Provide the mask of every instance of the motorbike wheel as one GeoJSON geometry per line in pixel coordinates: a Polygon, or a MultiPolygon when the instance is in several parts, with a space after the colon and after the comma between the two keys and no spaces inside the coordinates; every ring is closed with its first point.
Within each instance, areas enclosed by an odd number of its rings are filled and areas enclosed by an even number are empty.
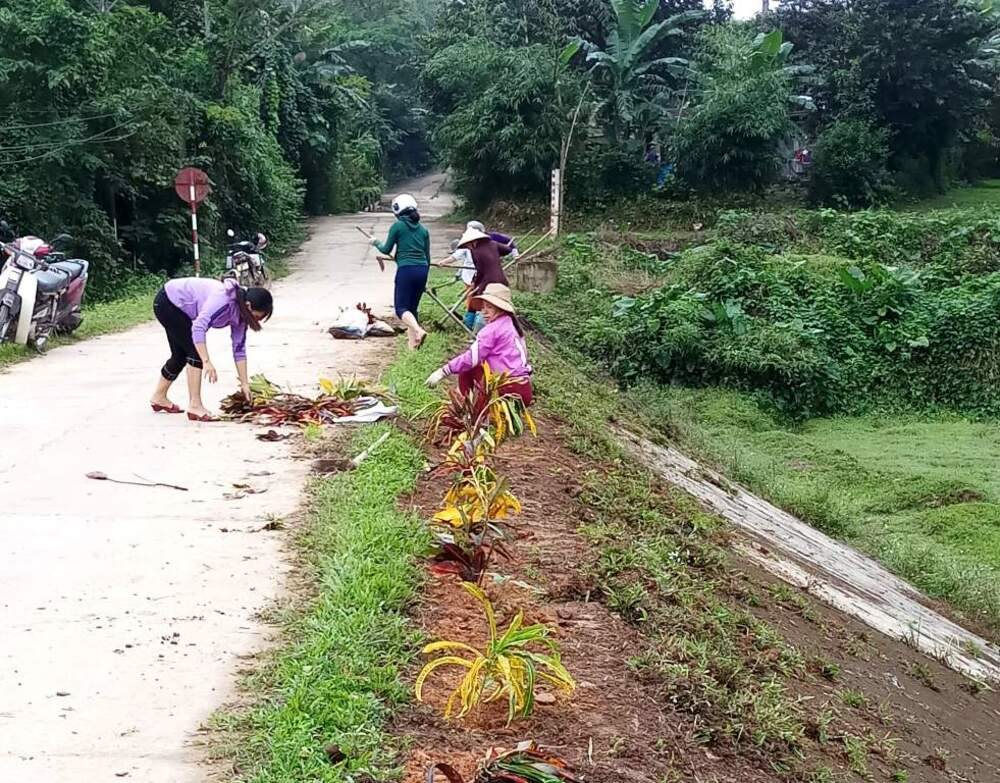
{"type": "Polygon", "coordinates": [[[13,324],[13,315],[9,306],[7,305],[0,305],[0,343],[6,342],[9,330],[13,324]]]}
{"type": "Polygon", "coordinates": [[[63,335],[68,335],[74,332],[82,324],[83,320],[82,313],[76,311],[68,314],[56,328],[56,333],[63,335]]]}
{"type": "Polygon", "coordinates": [[[265,288],[269,288],[271,280],[268,270],[265,266],[262,266],[255,276],[255,280],[254,285],[265,288]]]}

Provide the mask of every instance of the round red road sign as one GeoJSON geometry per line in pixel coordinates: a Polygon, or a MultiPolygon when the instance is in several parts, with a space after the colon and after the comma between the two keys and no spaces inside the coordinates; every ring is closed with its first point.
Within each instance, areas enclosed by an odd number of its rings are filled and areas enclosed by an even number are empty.
{"type": "Polygon", "coordinates": [[[187,167],[180,171],[175,180],[175,190],[182,201],[194,207],[201,203],[212,191],[208,176],[204,171],[193,167],[187,167]]]}

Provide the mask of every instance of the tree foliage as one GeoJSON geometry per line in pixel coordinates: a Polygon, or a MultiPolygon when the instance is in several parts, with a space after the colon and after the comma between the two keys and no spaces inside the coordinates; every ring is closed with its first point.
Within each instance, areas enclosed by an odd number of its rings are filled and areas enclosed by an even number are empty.
{"type": "MultiPolygon", "coordinates": [[[[0,7],[0,169],[0,213],[21,232],[48,235],[65,230],[77,236],[79,252],[93,261],[92,296],[110,296],[143,270],[172,272],[189,257],[187,216],[172,187],[173,175],[186,164],[205,168],[214,183],[214,194],[201,210],[203,234],[211,242],[228,224],[240,231],[262,230],[278,241],[291,239],[304,206],[315,213],[358,208],[379,194],[385,174],[404,167],[398,151],[408,147],[419,167],[423,133],[418,102],[396,97],[413,91],[417,56],[401,57],[411,63],[388,74],[378,58],[362,59],[363,41],[374,25],[357,22],[349,5],[307,0],[154,0],[147,2],[92,2],[88,0],[10,0],[0,7]]],[[[380,27],[382,46],[412,53],[417,49],[410,1],[384,2],[389,21],[380,27]]]]}
{"type": "Polygon", "coordinates": [[[659,6],[658,0],[611,0],[615,23],[608,36],[606,48],[602,49],[591,43],[587,58],[600,98],[597,108],[597,115],[605,120],[613,142],[626,138],[654,123],[675,76],[687,66],[687,61],[679,56],[657,55],[657,46],[666,38],[678,38],[684,35],[684,24],[704,17],[701,11],[686,11],[657,22],[653,21],[659,6]]]}
{"type": "Polygon", "coordinates": [[[612,195],[651,189],[659,168],[642,163],[654,139],[683,183],[698,189],[755,190],[773,181],[796,141],[817,142],[811,197],[827,203],[862,205],[880,197],[889,170],[903,189],[942,188],[953,170],[972,176],[996,164],[1000,137],[996,64],[1000,58],[1000,16],[990,5],[961,0],[788,0],[772,15],[750,24],[731,22],[724,1],[706,11],[700,0],[8,0],[0,6],[0,214],[24,233],[72,232],[94,265],[92,294],[110,296],[136,274],[177,270],[189,256],[187,214],[170,186],[177,169],[194,164],[208,171],[216,190],[200,214],[206,240],[222,240],[222,229],[263,230],[278,241],[293,238],[300,214],[355,210],[375,201],[388,179],[417,173],[436,162],[451,167],[466,195],[479,202],[501,197],[543,196],[551,169],[569,156],[570,202],[599,204],[612,195]]]}
{"type": "Polygon", "coordinates": [[[897,170],[912,171],[911,185],[942,189],[946,184],[947,151],[975,126],[976,117],[982,115],[995,82],[994,66],[980,49],[997,27],[994,17],[966,0],[853,0],[848,4],[837,0],[787,0],[775,15],[778,24],[815,67],[820,78],[815,94],[819,112],[814,124],[825,125],[842,116],[854,117],[888,130],[892,165],[897,170]]]}
{"type": "Polygon", "coordinates": [[[432,56],[424,73],[424,82],[432,98],[431,104],[442,116],[433,137],[446,162],[455,171],[466,195],[477,204],[502,196],[526,195],[544,192],[552,168],[557,165],[569,102],[578,89],[577,82],[564,79],[564,67],[557,53],[541,44],[511,49],[468,39],[432,56]]]}
{"type": "Polygon", "coordinates": [[[728,190],[761,188],[773,181],[782,165],[778,146],[796,131],[792,115],[793,105],[808,105],[807,99],[798,97],[794,83],[803,70],[786,64],[791,48],[778,31],[755,37],[749,28],[731,25],[709,28],[703,33],[700,47],[692,66],[691,102],[676,125],[674,147],[678,176],[692,187],[728,190]]]}

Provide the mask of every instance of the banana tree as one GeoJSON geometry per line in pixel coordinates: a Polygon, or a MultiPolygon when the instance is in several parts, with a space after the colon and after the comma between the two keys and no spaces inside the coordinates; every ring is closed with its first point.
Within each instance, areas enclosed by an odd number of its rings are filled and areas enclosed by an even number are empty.
{"type": "Polygon", "coordinates": [[[664,37],[685,36],[683,24],[704,18],[704,11],[691,11],[680,13],[660,22],[652,23],[660,0],[611,0],[616,24],[609,34],[606,48],[602,49],[589,42],[587,61],[592,64],[590,73],[602,96],[597,108],[598,114],[606,120],[612,139],[617,140],[628,135],[651,113],[659,111],[653,100],[670,90],[670,76],[677,76],[687,68],[687,60],[677,56],[656,57],[657,46],[664,37]]]}
{"type": "MultiPolygon", "coordinates": [[[[804,85],[813,84],[817,81],[813,77],[815,70],[814,66],[804,64],[792,65],[788,62],[794,46],[791,42],[784,41],[783,33],[779,28],[766,33],[760,33],[754,40],[748,56],[751,74],[758,75],[769,71],[779,73],[789,79],[792,83],[804,85]]],[[[815,110],[815,105],[811,96],[804,94],[791,94],[787,100],[800,109],[811,111],[815,110]]]]}

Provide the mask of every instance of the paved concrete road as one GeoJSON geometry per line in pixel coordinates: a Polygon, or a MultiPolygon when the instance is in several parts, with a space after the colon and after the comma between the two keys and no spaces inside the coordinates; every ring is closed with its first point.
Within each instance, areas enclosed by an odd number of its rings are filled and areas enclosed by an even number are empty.
{"type": "MultiPolygon", "coordinates": [[[[251,425],[189,423],[184,416],[152,415],[147,402],[167,349],[162,329],[153,322],[124,333],[61,348],[0,375],[0,417],[4,457],[0,463],[0,781],[96,783],[126,778],[144,783],[183,783],[206,778],[191,738],[205,719],[231,695],[237,659],[260,648],[269,631],[254,618],[280,593],[285,571],[283,532],[260,532],[269,515],[286,516],[297,509],[309,466],[293,460],[289,445],[256,442],[251,425]],[[190,492],[125,486],[84,478],[92,470],[128,481],[140,477],[189,487],[190,492]],[[266,494],[227,499],[235,484],[249,484],[266,494]]],[[[272,381],[311,390],[320,376],[375,373],[391,354],[392,341],[335,342],[324,332],[338,306],[365,301],[387,315],[392,301],[392,272],[379,273],[373,252],[355,224],[385,233],[392,216],[370,214],[317,220],[311,227],[312,236],[295,260],[296,273],[275,285],[275,316],[261,333],[248,336],[251,372],[264,372],[272,381]]],[[[205,398],[210,408],[237,387],[225,332],[211,334],[209,346],[221,377],[205,398]]],[[[450,207],[438,175],[412,184],[428,218],[450,207]]],[[[446,236],[434,230],[435,251],[445,255],[446,236]]],[[[183,407],[187,396],[179,383],[172,395],[183,407]]]]}

